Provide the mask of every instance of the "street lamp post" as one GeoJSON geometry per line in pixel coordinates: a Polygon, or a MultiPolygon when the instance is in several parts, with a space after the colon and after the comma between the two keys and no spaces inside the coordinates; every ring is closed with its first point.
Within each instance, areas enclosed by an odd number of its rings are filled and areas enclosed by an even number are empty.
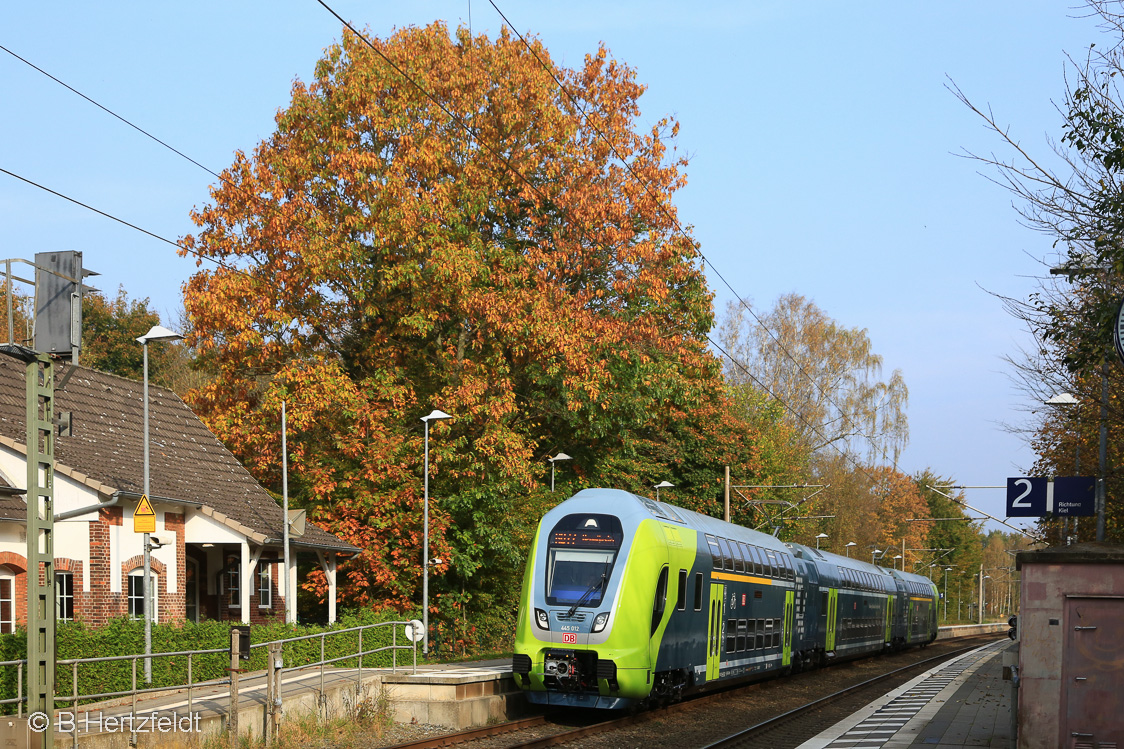
{"type": "MultiPolygon", "coordinates": [[[[903,558],[902,555],[895,555],[893,558],[894,562],[894,566],[896,570],[898,564],[897,561],[898,560],[903,558]]],[[[902,564],[902,571],[904,571],[904,561],[902,564]]]]}
{"type": "Polygon", "coordinates": [[[943,597],[944,611],[944,620],[947,625],[947,574],[951,569],[951,567],[944,567],[944,593],[943,597]]]}
{"type": "Polygon", "coordinates": [[[659,490],[662,488],[671,488],[675,485],[665,480],[653,486],[656,490],[656,500],[659,501],[659,490]]]}
{"type": "Polygon", "coordinates": [[[818,551],[820,548],[820,543],[821,539],[824,539],[830,537],[825,533],[821,533],[816,536],[816,547],[818,551]]]}
{"type": "MultiPolygon", "coordinates": [[[[146,498],[150,492],[150,447],[148,341],[169,341],[182,340],[183,336],[156,324],[145,335],[135,339],[142,344],[143,359],[143,493],[146,498]]],[[[143,576],[142,585],[145,649],[144,677],[147,684],[151,684],[151,654],[152,650],[151,635],[153,605],[151,578],[151,554],[152,546],[150,533],[143,533],[143,576]]]]}
{"type": "Polygon", "coordinates": [[[846,556],[849,558],[850,554],[850,549],[858,544],[852,541],[846,544],[845,547],[846,556]]]}
{"type": "Polygon", "coordinates": [[[424,519],[423,542],[423,654],[428,654],[428,578],[429,556],[429,447],[429,421],[453,418],[450,415],[435,409],[428,415],[421,418],[424,424],[424,519]]]}
{"type": "Polygon", "coordinates": [[[872,564],[874,564],[876,559],[884,552],[880,549],[874,548],[872,552],[872,564]]]}
{"type": "MultiPolygon", "coordinates": [[[[1080,414],[1079,401],[1072,393],[1064,392],[1054,395],[1043,403],[1052,406],[1075,406],[1077,432],[1075,438],[1075,463],[1074,476],[1080,476],[1080,443],[1081,439],[1080,426],[1080,414]]],[[[1068,517],[1063,517],[1061,521],[1062,545],[1068,545],[1068,517]]],[[[1075,536],[1078,518],[1074,517],[1075,536]]]]}
{"type": "Polygon", "coordinates": [[[551,493],[554,493],[555,487],[555,462],[560,461],[571,460],[572,457],[563,452],[559,452],[556,456],[548,458],[551,464],[551,493]]]}

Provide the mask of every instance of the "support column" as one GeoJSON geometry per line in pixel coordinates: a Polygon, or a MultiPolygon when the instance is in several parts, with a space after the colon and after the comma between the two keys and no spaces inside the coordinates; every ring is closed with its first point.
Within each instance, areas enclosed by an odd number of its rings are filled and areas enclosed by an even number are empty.
{"type": "MultiPolygon", "coordinates": [[[[53,480],[54,468],[54,368],[51,360],[46,354],[38,354],[34,360],[28,362],[26,371],[27,483],[27,562],[26,577],[27,597],[28,713],[42,712],[52,715],[54,710],[56,660],[55,641],[56,608],[55,599],[53,480]],[[40,570],[42,565],[44,576],[41,583],[40,570]]],[[[50,726],[40,735],[42,748],[51,749],[54,745],[54,728],[50,726]]]]}
{"type": "Polygon", "coordinates": [[[328,553],[328,570],[327,575],[329,587],[328,598],[328,618],[329,624],[337,622],[337,557],[335,553],[328,553]]]}
{"type": "Polygon", "coordinates": [[[337,619],[337,558],[334,552],[324,552],[317,549],[317,555],[321,568],[324,573],[328,583],[328,618],[329,624],[334,623],[337,619]]]}
{"type": "Polygon", "coordinates": [[[297,600],[298,596],[297,579],[297,569],[296,554],[291,552],[288,569],[284,573],[288,575],[289,584],[288,589],[293,600],[286,599],[286,621],[292,624],[297,624],[297,600]]]}
{"type": "Polygon", "coordinates": [[[254,582],[252,576],[253,565],[248,542],[243,540],[241,544],[241,551],[239,563],[240,575],[240,604],[243,624],[250,624],[250,590],[254,582]]]}

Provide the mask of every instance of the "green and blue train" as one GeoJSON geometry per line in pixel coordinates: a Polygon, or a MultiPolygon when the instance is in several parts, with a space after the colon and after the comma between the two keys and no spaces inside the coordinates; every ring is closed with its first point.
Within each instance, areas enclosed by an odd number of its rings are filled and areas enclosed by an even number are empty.
{"type": "Polygon", "coordinates": [[[781,541],[771,536],[618,489],[585,489],[551,510],[541,521],[525,570],[513,658],[514,677],[532,703],[614,709],[677,699],[685,693],[813,667],[832,661],[928,643],[937,638],[937,588],[928,578],[781,541]]]}

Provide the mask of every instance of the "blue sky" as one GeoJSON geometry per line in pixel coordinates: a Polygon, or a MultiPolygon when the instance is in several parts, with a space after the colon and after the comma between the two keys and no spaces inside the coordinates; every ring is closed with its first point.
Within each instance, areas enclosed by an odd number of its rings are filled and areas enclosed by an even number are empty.
{"type": "MultiPolygon", "coordinates": [[[[681,221],[691,225],[704,253],[741,296],[764,308],[785,292],[803,293],[843,325],[866,329],[887,370],[901,369],[910,389],[911,441],[898,466],[910,473],[927,467],[967,485],[998,485],[1028,469],[1034,458],[1021,440],[1000,427],[1027,417],[1001,357],[1030,342],[1021,328],[984,289],[1021,298],[1031,291],[1052,243],[1019,225],[1009,195],[980,175],[976,164],[953,155],[963,150],[1004,153],[997,138],[944,88],[950,76],[977,105],[989,106],[1031,152],[1048,153],[1048,139],[1060,136],[1066,52],[1078,57],[1100,34],[1081,9],[1056,2],[985,3],[583,2],[496,1],[518,30],[539,34],[557,62],[574,65],[602,42],[649,87],[641,102],[644,123],[670,113],[682,123],[677,145],[691,156],[689,183],[677,198],[681,221]]],[[[341,36],[339,23],[315,1],[188,3],[9,3],[0,8],[0,43],[217,172],[268,135],[295,79],[307,80],[323,49],[341,36]]],[[[192,230],[187,211],[206,202],[213,176],[137,133],[8,55],[0,52],[0,166],[172,240],[192,230]]],[[[78,249],[104,291],[146,298],[174,325],[181,306],[181,285],[196,267],[167,245],[0,173],[0,244],[3,257],[31,258],[36,251],[78,249]]],[[[354,24],[382,37],[398,27],[442,20],[494,36],[502,21],[486,0],[380,3],[339,0],[328,4],[354,24]]],[[[967,501],[1001,517],[1003,491],[971,490],[967,501]]],[[[734,294],[712,278],[719,312],[734,294]]]]}

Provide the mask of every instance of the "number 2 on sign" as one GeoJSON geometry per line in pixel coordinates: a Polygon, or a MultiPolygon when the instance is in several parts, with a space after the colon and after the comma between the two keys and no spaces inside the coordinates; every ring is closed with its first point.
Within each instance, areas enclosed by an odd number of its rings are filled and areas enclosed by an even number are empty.
{"type": "Polygon", "coordinates": [[[566,644],[576,644],[576,635],[572,633],[563,633],[563,642],[566,644]]]}
{"type": "Polygon", "coordinates": [[[1016,487],[1021,486],[1025,487],[1024,491],[1018,497],[1014,499],[1011,506],[1017,508],[1033,508],[1029,501],[1025,502],[1023,500],[1030,495],[1033,489],[1032,483],[1029,479],[1021,478],[1015,481],[1016,487]]]}

